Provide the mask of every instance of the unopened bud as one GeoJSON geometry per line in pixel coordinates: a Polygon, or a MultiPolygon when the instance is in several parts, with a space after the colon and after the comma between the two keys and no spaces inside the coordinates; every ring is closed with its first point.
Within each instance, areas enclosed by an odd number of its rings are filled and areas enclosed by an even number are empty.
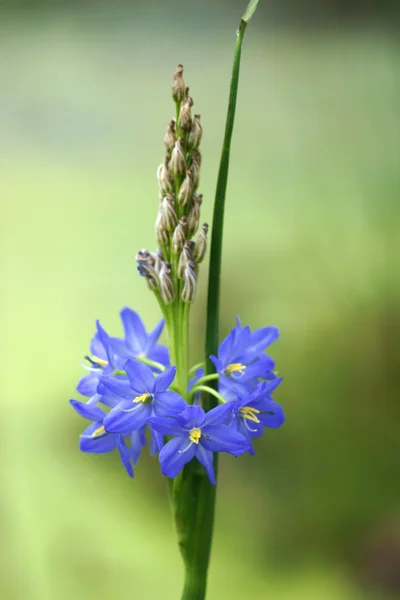
{"type": "Polygon", "coordinates": [[[170,276],[171,269],[169,263],[163,262],[161,266],[159,277],[160,281],[160,289],[162,298],[165,304],[171,304],[174,300],[175,295],[173,282],[170,276]]]}
{"type": "Polygon", "coordinates": [[[202,156],[200,151],[197,149],[192,155],[192,161],[195,161],[200,169],[202,161],[202,156]]]}
{"type": "Polygon", "coordinates": [[[188,170],[185,178],[181,186],[177,197],[177,201],[179,205],[184,206],[191,200],[194,188],[193,187],[192,174],[190,170],[188,170]]]}
{"type": "Polygon", "coordinates": [[[184,244],[184,246],[180,256],[177,271],[177,275],[179,279],[183,280],[184,278],[184,274],[187,263],[192,259],[192,247],[190,243],[188,245],[188,240],[186,240],[184,244]]]}
{"type": "Polygon", "coordinates": [[[155,290],[159,288],[160,282],[159,277],[157,273],[151,263],[153,261],[153,257],[146,251],[141,251],[137,254],[136,258],[138,265],[138,270],[141,276],[145,277],[146,280],[150,289],[155,290]]]}
{"type": "Polygon", "coordinates": [[[177,67],[173,77],[172,84],[172,96],[175,102],[180,102],[184,99],[185,93],[185,84],[183,80],[183,67],[180,63],[177,67]]]}
{"type": "Polygon", "coordinates": [[[167,194],[164,198],[162,204],[163,218],[163,222],[166,230],[170,232],[174,230],[176,226],[178,221],[174,206],[174,203],[172,194],[167,194]]]}
{"type": "Polygon", "coordinates": [[[175,122],[174,120],[171,120],[166,130],[164,137],[164,146],[167,153],[167,155],[171,153],[174,147],[176,141],[175,122]]]}
{"type": "Polygon", "coordinates": [[[163,162],[158,168],[157,173],[157,177],[160,189],[160,192],[164,195],[172,192],[173,188],[173,179],[171,171],[168,168],[168,158],[166,157],[163,162]]]}
{"type": "Polygon", "coordinates": [[[190,169],[192,174],[193,188],[196,189],[198,188],[199,184],[200,167],[198,163],[194,160],[192,160],[192,163],[190,169]]]}
{"type": "Polygon", "coordinates": [[[200,144],[202,136],[202,126],[200,120],[200,115],[196,114],[192,120],[191,128],[188,139],[188,147],[194,150],[197,149],[200,144]]]}
{"type": "Polygon", "coordinates": [[[159,208],[158,214],[156,219],[155,228],[156,239],[158,244],[163,245],[167,244],[169,239],[167,230],[165,224],[165,218],[164,211],[162,207],[159,208]]]}
{"type": "Polygon", "coordinates": [[[182,252],[184,244],[186,240],[187,221],[187,217],[183,216],[180,220],[174,231],[172,238],[172,250],[175,255],[179,254],[182,252]]]}
{"type": "Polygon", "coordinates": [[[192,123],[191,111],[191,107],[193,103],[193,101],[189,96],[181,105],[179,114],[178,123],[179,128],[186,132],[191,131],[192,123]]]}
{"type": "Polygon", "coordinates": [[[199,233],[193,252],[193,260],[198,264],[202,262],[205,256],[207,247],[207,233],[209,227],[207,223],[204,223],[199,233]]]}
{"type": "Polygon", "coordinates": [[[174,175],[181,176],[185,174],[186,170],[186,164],[185,157],[182,145],[182,140],[179,138],[176,142],[172,152],[170,164],[170,168],[173,174],[174,175]]]}
{"type": "Polygon", "coordinates": [[[193,200],[189,211],[188,218],[188,224],[187,235],[189,239],[197,232],[199,224],[200,218],[200,209],[202,202],[202,195],[193,194],[193,200]]]}
{"type": "Polygon", "coordinates": [[[194,301],[196,293],[196,272],[195,270],[196,266],[193,260],[189,260],[186,266],[184,273],[184,285],[181,297],[185,303],[190,303],[194,301]]]}

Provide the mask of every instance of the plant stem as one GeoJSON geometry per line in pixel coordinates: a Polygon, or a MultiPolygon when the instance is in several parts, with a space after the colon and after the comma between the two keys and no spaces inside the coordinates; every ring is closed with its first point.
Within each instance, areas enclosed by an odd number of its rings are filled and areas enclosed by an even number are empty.
{"type": "MultiPolygon", "coordinates": [[[[203,467],[196,461],[190,461],[170,487],[173,508],[177,526],[179,544],[185,565],[185,582],[182,600],[205,600],[207,575],[211,548],[215,506],[216,488],[210,483],[203,467]]],[[[206,340],[205,351],[206,355],[205,376],[215,373],[214,366],[209,359],[210,354],[218,354],[219,324],[220,277],[224,212],[230,153],[230,148],[234,122],[238,84],[242,43],[247,24],[258,4],[258,0],[251,0],[245,14],[242,18],[237,34],[232,73],[227,118],[215,198],[211,245],[207,313],[206,340]]],[[[203,406],[206,411],[218,404],[217,380],[209,380],[211,386],[198,386],[203,393],[203,406]]],[[[218,468],[217,454],[214,454],[214,466],[216,477],[218,468]]]]}

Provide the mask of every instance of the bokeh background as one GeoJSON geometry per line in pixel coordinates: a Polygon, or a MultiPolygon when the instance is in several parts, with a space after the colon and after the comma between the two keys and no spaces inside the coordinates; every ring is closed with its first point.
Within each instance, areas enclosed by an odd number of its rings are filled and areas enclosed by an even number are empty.
{"type": "MultiPolygon", "coordinates": [[[[222,286],[222,336],[232,327],[236,314],[253,327],[277,324],[282,337],[271,351],[285,380],[275,397],[285,406],[287,421],[282,430],[268,431],[257,443],[257,457],[222,457],[213,558],[209,578],[209,600],[347,600],[400,598],[399,364],[397,335],[399,320],[400,71],[397,2],[324,1],[263,1],[246,35],[228,192],[222,286]]],[[[157,463],[146,456],[139,463],[134,481],[128,479],[115,455],[101,457],[79,454],[76,440],[85,423],[69,407],[97,317],[113,334],[120,334],[118,311],[126,304],[139,311],[150,328],[159,318],[156,302],[135,270],[134,256],[141,247],[154,247],[153,230],[157,204],[156,168],[163,158],[162,134],[175,109],[170,98],[170,80],[176,64],[181,61],[204,127],[201,190],[205,197],[203,219],[210,222],[224,125],[235,30],[247,1],[46,2],[2,0],[0,10],[1,353],[2,375],[1,396],[0,597],[5,600],[110,600],[119,597],[177,600],[181,587],[182,569],[168,508],[166,486],[157,463]]],[[[204,267],[192,321],[191,358],[195,363],[202,355],[207,275],[204,267]]]]}

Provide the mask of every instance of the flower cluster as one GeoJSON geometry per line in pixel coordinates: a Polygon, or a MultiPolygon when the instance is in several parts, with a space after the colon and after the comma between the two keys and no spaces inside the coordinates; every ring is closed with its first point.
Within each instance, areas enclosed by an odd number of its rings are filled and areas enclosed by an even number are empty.
{"type": "Polygon", "coordinates": [[[195,457],[205,468],[211,482],[215,483],[213,452],[225,452],[238,456],[246,452],[254,454],[252,440],[262,434],[264,427],[277,428],[285,421],[282,408],[271,399],[271,394],[281,381],[273,372],[274,362],[262,352],[278,337],[277,328],[269,327],[252,332],[249,327],[242,327],[240,320],[219,346],[218,357],[211,357],[218,374],[204,377],[202,368],[195,369],[195,375],[182,395],[174,389],[176,366],[170,366],[167,348],[157,342],[163,328],[163,320],[148,334],[139,316],[127,307],[120,312],[125,335],[123,339],[109,336],[99,323],[90,347],[91,354],[87,357],[89,373],[80,380],[77,390],[88,398],[86,402],[71,400],[72,407],[82,416],[92,422],[80,436],[80,450],[92,453],[106,453],[118,448],[123,466],[131,477],[142,448],[146,442],[146,427],[151,435],[150,452],[153,456],[158,453],[162,472],[171,479],[177,476],[185,464],[195,457]],[[201,391],[217,394],[220,404],[206,413],[201,406],[201,391]],[[219,392],[215,392],[206,385],[210,379],[219,379],[219,392]],[[195,399],[194,404],[187,403],[183,395],[189,400],[195,399]]]}

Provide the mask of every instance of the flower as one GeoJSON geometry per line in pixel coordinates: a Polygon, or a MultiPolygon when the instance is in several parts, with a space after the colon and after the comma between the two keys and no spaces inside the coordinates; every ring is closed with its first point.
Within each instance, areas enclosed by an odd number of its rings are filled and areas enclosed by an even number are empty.
{"type": "Polygon", "coordinates": [[[284,423],[285,419],[284,413],[282,407],[271,398],[270,395],[282,381],[282,378],[277,378],[271,381],[259,383],[255,391],[249,395],[240,398],[234,403],[233,418],[229,426],[239,432],[245,437],[249,445],[249,454],[254,455],[255,451],[252,444],[252,438],[261,437],[264,427],[273,428],[278,428],[284,423]]]}
{"type": "Polygon", "coordinates": [[[81,451],[91,453],[102,454],[110,452],[118,447],[121,461],[129,476],[133,478],[134,475],[132,466],[134,457],[134,452],[126,444],[123,435],[109,433],[105,430],[104,423],[105,412],[98,407],[74,400],[70,400],[71,405],[82,417],[95,421],[85,429],[80,436],[79,446],[81,451]]]}
{"type": "Polygon", "coordinates": [[[188,405],[177,417],[153,417],[149,419],[149,425],[163,435],[174,436],[162,449],[159,456],[162,473],[172,479],[177,476],[185,464],[195,457],[205,468],[211,483],[215,485],[215,475],[213,465],[213,452],[228,452],[236,456],[248,451],[248,443],[243,435],[223,423],[230,420],[234,406],[234,402],[228,402],[213,409],[206,413],[199,405],[188,405]]]}
{"type": "Polygon", "coordinates": [[[152,415],[163,416],[173,416],[181,412],[187,404],[178,393],[168,390],[175,376],[176,367],[170,367],[156,377],[149,367],[137,361],[129,360],[124,364],[124,369],[127,373],[128,379],[120,381],[118,377],[102,378],[101,382],[104,387],[120,397],[120,402],[108,414],[104,420],[104,425],[107,431],[113,433],[122,433],[141,429],[152,415]]]}
{"type": "Polygon", "coordinates": [[[121,310],[120,315],[124,331],[124,339],[109,336],[97,320],[96,324],[97,330],[90,344],[91,357],[86,357],[92,366],[86,367],[90,372],[79,380],[77,391],[83,395],[90,397],[89,403],[101,402],[113,406],[109,402],[110,398],[109,394],[98,395],[98,386],[101,377],[112,375],[116,369],[121,369],[128,358],[142,357],[169,366],[169,360],[168,349],[157,342],[164,326],[163,318],[152,331],[148,334],[140,317],[137,313],[126,306],[121,310]]]}
{"type": "Polygon", "coordinates": [[[262,352],[280,336],[277,327],[267,327],[251,332],[249,327],[242,327],[241,322],[237,318],[237,324],[219,346],[218,357],[210,356],[220,377],[220,390],[225,388],[239,395],[245,395],[256,388],[258,378],[267,379],[272,379],[276,377],[272,372],[274,361],[262,352]]]}

